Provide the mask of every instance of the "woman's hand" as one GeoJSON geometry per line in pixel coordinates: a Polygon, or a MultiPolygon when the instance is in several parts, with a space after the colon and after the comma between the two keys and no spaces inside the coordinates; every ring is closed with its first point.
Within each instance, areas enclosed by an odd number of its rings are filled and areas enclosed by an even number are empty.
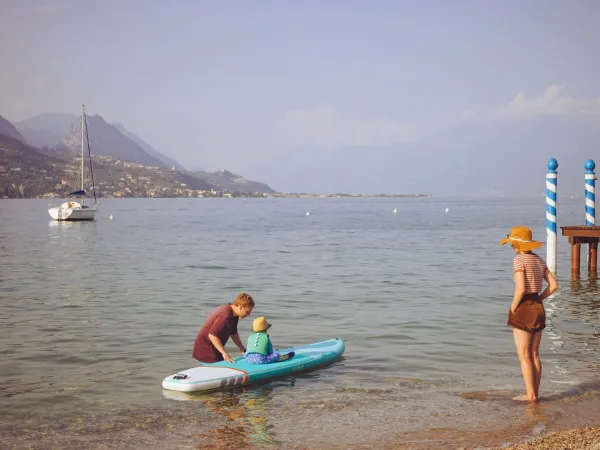
{"type": "Polygon", "coordinates": [[[243,345],[238,347],[241,353],[244,354],[246,353],[246,349],[243,345]]]}

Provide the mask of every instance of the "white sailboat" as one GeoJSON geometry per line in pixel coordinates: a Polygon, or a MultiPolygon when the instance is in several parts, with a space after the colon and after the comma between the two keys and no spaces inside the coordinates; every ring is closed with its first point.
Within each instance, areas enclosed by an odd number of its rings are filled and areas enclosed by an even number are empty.
{"type": "Polygon", "coordinates": [[[91,154],[89,148],[89,140],[88,143],[88,151],[90,163],[90,169],[93,193],[94,195],[94,204],[90,206],[85,205],[84,167],[84,150],[87,137],[87,125],[84,105],[82,105],[82,124],[81,147],[81,189],[77,191],[73,192],[68,195],[68,201],[57,207],[50,208],[48,212],[53,219],[59,221],[87,221],[95,219],[95,215],[98,210],[98,205],[96,197],[91,160],[91,154]],[[81,203],[70,199],[71,197],[81,197],[81,203]]]}

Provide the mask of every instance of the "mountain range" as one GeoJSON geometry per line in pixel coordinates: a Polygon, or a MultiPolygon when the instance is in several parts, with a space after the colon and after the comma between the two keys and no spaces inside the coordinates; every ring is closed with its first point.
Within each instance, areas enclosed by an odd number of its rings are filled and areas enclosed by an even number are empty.
{"type": "Polygon", "coordinates": [[[358,147],[329,150],[306,148],[281,154],[255,166],[246,168],[245,173],[254,178],[267,180],[283,192],[426,193],[438,196],[457,196],[544,195],[548,158],[555,157],[559,163],[559,194],[581,196],[584,192],[584,163],[589,157],[600,164],[600,121],[598,116],[545,116],[539,117],[471,122],[450,128],[417,141],[378,147],[358,147]]]}
{"type": "MultiPolygon", "coordinates": [[[[87,123],[90,147],[93,153],[98,155],[115,157],[127,161],[156,166],[170,167],[145,151],[136,143],[119,132],[117,128],[109,124],[99,115],[87,116],[87,123]]],[[[74,122],[58,144],[57,148],[76,150],[81,149],[82,124],[80,120],[74,122]]]]}
{"type": "Polygon", "coordinates": [[[115,127],[121,134],[129,138],[138,145],[147,153],[151,156],[167,166],[168,167],[173,167],[179,170],[186,170],[183,166],[173,159],[166,156],[159,152],[151,146],[146,142],[142,140],[139,136],[132,132],[127,130],[123,124],[117,123],[110,124],[115,127]]]}
{"type": "MultiPolygon", "coordinates": [[[[98,181],[104,176],[105,194],[112,195],[121,188],[125,196],[137,195],[143,196],[156,189],[161,189],[163,194],[171,192],[175,195],[186,195],[187,189],[241,192],[276,193],[267,184],[249,180],[227,171],[220,171],[212,173],[201,171],[188,171],[179,163],[154,149],[134,133],[129,131],[121,124],[108,124],[99,114],[86,117],[91,151],[96,158],[98,181]],[[132,165],[126,164],[117,165],[121,160],[136,163],[132,165]]],[[[31,196],[69,189],[69,184],[64,181],[72,178],[73,154],[77,155],[81,149],[82,127],[80,117],[68,114],[42,114],[14,124],[0,116],[0,175],[5,183],[5,195],[15,196],[15,185],[22,185],[31,196]]]]}
{"type": "MultiPolygon", "coordinates": [[[[253,179],[267,180],[282,192],[424,194],[440,196],[471,196],[544,195],[547,159],[554,157],[559,161],[559,195],[583,196],[584,161],[590,158],[600,162],[600,118],[594,115],[549,115],[545,116],[481,120],[474,120],[457,125],[415,141],[376,147],[356,147],[325,150],[316,147],[284,152],[268,160],[258,160],[254,166],[247,167],[244,173],[253,179]]],[[[96,154],[181,170],[182,166],[154,149],[139,137],[119,123],[108,124],[101,116],[90,116],[88,120],[92,151],[96,154]]],[[[80,125],[76,116],[65,114],[43,114],[13,125],[0,118],[0,129],[7,135],[36,147],[67,148],[76,149],[80,147],[80,125]]],[[[248,181],[227,171],[208,173],[197,169],[196,176],[218,183],[227,180],[228,189],[270,189],[267,185],[248,181]]]]}
{"type": "Polygon", "coordinates": [[[76,115],[61,113],[44,113],[22,121],[13,123],[15,126],[24,137],[27,142],[31,145],[38,148],[46,147],[53,148],[59,143],[63,136],[78,119],[76,115]]]}
{"type": "MultiPolygon", "coordinates": [[[[129,131],[121,124],[109,124],[99,115],[87,116],[87,122],[90,145],[94,154],[117,157],[124,160],[135,162],[185,170],[183,166],[176,161],[163,155],[133,133],[129,131]]],[[[81,144],[81,123],[79,117],[71,114],[59,113],[44,113],[14,124],[29,144],[37,147],[62,148],[77,149],[81,144]]]]}

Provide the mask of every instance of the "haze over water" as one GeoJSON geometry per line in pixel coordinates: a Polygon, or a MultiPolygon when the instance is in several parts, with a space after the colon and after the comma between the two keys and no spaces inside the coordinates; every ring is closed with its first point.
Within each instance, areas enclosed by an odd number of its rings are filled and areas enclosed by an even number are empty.
{"type": "MultiPolygon", "coordinates": [[[[536,239],[545,240],[545,205],[543,196],[530,199],[359,198],[289,199],[103,199],[99,219],[92,223],[51,223],[46,200],[0,201],[0,404],[0,442],[4,448],[38,445],[42,448],[83,448],[97,445],[184,448],[213,444],[322,447],[392,441],[438,436],[431,428],[487,431],[490,436],[502,426],[514,425],[516,432],[503,440],[538,434],[562,422],[571,407],[589,411],[572,420],[574,425],[598,412],[599,320],[598,286],[593,278],[570,282],[568,241],[559,235],[558,275],[560,290],[546,304],[548,319],[541,350],[544,367],[540,411],[507,400],[524,388],[506,316],[512,296],[512,251],[498,244],[514,224],[531,225],[536,239]],[[244,291],[253,295],[258,305],[250,318],[240,322],[239,329],[245,340],[253,317],[265,314],[273,325],[270,333],[276,348],[339,337],[347,344],[343,359],[325,369],[255,387],[193,396],[162,391],[162,378],[176,371],[197,365],[190,355],[196,333],[212,309],[244,291]]],[[[558,226],[584,223],[584,199],[559,198],[558,226]]],[[[538,253],[546,258],[545,245],[538,253]]]]}

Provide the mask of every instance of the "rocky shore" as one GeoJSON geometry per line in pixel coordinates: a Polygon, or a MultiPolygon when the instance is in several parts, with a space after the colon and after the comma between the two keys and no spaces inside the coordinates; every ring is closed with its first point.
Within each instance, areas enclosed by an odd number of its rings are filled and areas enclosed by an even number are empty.
{"type": "Polygon", "coordinates": [[[502,447],[503,450],[600,450],[600,426],[594,426],[592,427],[584,427],[554,432],[547,435],[541,438],[521,444],[508,447],[502,447]]]}

